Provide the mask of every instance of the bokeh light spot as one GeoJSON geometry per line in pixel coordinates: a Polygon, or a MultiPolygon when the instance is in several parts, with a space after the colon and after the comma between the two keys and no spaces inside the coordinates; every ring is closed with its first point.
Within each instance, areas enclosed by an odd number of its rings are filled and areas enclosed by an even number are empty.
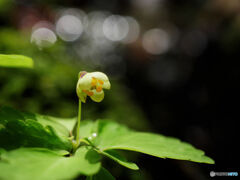
{"type": "Polygon", "coordinates": [[[163,54],[163,53],[167,52],[170,47],[170,38],[167,32],[161,29],[152,29],[144,33],[142,42],[143,48],[149,53],[155,55],[163,54]]]}
{"type": "Polygon", "coordinates": [[[127,36],[129,30],[129,26],[128,22],[124,17],[117,15],[112,15],[108,17],[107,17],[104,22],[103,25],[103,32],[106,38],[112,41],[119,41],[123,39],[127,36]]]}
{"type": "Polygon", "coordinates": [[[65,41],[74,41],[78,39],[81,35],[83,31],[83,26],[81,20],[77,17],[73,15],[68,15],[68,14],[59,18],[56,24],[56,31],[60,38],[65,41]]]}

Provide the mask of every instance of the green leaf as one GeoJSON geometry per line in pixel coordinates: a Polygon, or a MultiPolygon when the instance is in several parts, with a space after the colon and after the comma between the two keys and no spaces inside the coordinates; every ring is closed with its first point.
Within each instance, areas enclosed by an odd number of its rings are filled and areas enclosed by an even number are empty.
{"type": "Polygon", "coordinates": [[[37,121],[42,125],[45,127],[49,127],[50,126],[54,128],[54,130],[58,136],[59,137],[69,137],[70,133],[70,132],[67,127],[64,126],[61,122],[62,119],[61,118],[57,118],[49,116],[42,115],[36,114],[24,113],[25,117],[27,117],[27,115],[33,115],[35,116],[37,121]]]}
{"type": "MultiPolygon", "coordinates": [[[[129,162],[115,150],[112,150],[102,151],[98,149],[97,152],[113,160],[121,165],[133,170],[137,170],[139,169],[137,165],[135,163],[131,162],[129,162]]],[[[94,140],[95,136],[94,138],[93,134],[96,133],[98,130],[100,133],[101,129],[97,129],[100,127],[98,123],[91,121],[86,120],[88,121],[83,121],[80,128],[80,137],[88,139],[88,141],[94,140]]],[[[129,131],[126,127],[122,126],[117,125],[119,124],[113,123],[112,122],[111,128],[114,132],[116,130],[119,134],[119,136],[122,132],[123,134],[128,131],[129,131]]],[[[101,121],[101,123],[109,123],[111,122],[105,121],[101,121]]],[[[105,138],[101,138],[102,141],[105,138]]]]}
{"type": "Polygon", "coordinates": [[[91,137],[93,133],[97,131],[97,127],[98,128],[96,123],[92,121],[88,120],[85,120],[81,122],[80,131],[80,137],[83,138],[87,138],[91,137]]]}
{"type": "Polygon", "coordinates": [[[214,161],[210,158],[204,155],[204,152],[198,149],[187,143],[181,141],[175,138],[163,136],[158,134],[139,132],[134,131],[130,130],[124,126],[113,122],[109,121],[100,120],[93,125],[93,131],[97,134],[96,138],[91,140],[94,145],[99,149],[99,151],[105,152],[113,149],[117,149],[134,151],[143,153],[147,154],[161,158],[168,158],[182,160],[186,160],[190,161],[203,163],[214,164],[214,161]]]}
{"type": "Polygon", "coordinates": [[[100,156],[94,150],[84,147],[80,147],[77,151],[74,156],[66,157],[60,155],[54,151],[48,149],[40,148],[22,148],[8,152],[2,153],[0,161],[0,179],[23,180],[43,180],[66,179],[72,179],[80,175],[84,175],[89,176],[95,174],[99,171],[101,165],[99,161],[100,161],[100,156]]]}
{"type": "Polygon", "coordinates": [[[71,118],[59,118],[51,117],[51,119],[54,119],[68,129],[69,132],[72,132],[76,123],[77,119],[77,117],[71,118]]]}
{"type": "Polygon", "coordinates": [[[88,180],[115,180],[115,178],[111,175],[109,171],[102,167],[101,167],[100,171],[96,174],[92,176],[89,176],[85,179],[88,180]]]}
{"type": "Polygon", "coordinates": [[[32,68],[33,66],[33,60],[31,58],[21,55],[4,55],[0,54],[0,66],[7,67],[15,67],[32,68]]]}
{"type": "Polygon", "coordinates": [[[133,170],[137,170],[139,169],[137,165],[136,164],[132,162],[128,162],[125,158],[126,157],[121,156],[117,151],[113,150],[108,150],[104,151],[99,151],[101,155],[102,154],[107,157],[108,157],[113,160],[120,164],[121,165],[133,170]]]}
{"type": "Polygon", "coordinates": [[[0,147],[8,150],[15,149],[21,147],[43,147],[53,149],[58,149],[70,151],[72,147],[71,141],[68,139],[69,135],[69,131],[64,126],[53,119],[40,115],[28,113],[23,113],[7,107],[0,108],[0,147]]]}

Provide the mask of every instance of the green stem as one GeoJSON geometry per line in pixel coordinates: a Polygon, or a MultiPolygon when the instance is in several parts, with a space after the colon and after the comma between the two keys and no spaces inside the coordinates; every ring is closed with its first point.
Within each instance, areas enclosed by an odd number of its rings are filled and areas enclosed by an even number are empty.
{"type": "Polygon", "coordinates": [[[79,98],[79,107],[78,112],[77,127],[76,131],[75,142],[74,140],[72,144],[73,146],[73,153],[75,153],[80,143],[80,139],[79,135],[80,137],[79,131],[80,133],[80,128],[81,114],[81,101],[79,98]]]}
{"type": "Polygon", "coordinates": [[[79,135],[80,130],[80,126],[81,116],[81,101],[79,98],[79,104],[78,115],[77,128],[76,137],[76,141],[77,147],[79,145],[80,141],[80,136],[79,138],[80,133],[79,135]]]}

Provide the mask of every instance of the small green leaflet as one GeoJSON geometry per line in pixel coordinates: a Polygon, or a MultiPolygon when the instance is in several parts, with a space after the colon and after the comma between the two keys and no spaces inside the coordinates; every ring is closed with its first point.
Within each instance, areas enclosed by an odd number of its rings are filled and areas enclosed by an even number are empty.
{"type": "Polygon", "coordinates": [[[0,156],[0,179],[23,180],[46,180],[69,179],[73,179],[80,175],[84,175],[89,176],[95,174],[99,171],[101,166],[100,161],[100,157],[98,153],[90,148],[84,147],[80,147],[77,151],[74,156],[68,157],[61,156],[58,152],[43,148],[22,148],[8,152],[3,152],[0,156]]]}
{"type": "MultiPolygon", "coordinates": [[[[102,154],[102,155],[107,157],[113,160],[121,165],[125,167],[133,170],[137,170],[139,169],[137,165],[135,163],[127,161],[127,159],[120,155],[116,150],[102,151],[98,149],[96,149],[98,153],[102,154]]],[[[98,129],[98,123],[91,121],[83,121],[81,126],[80,129],[80,137],[83,138],[92,139],[93,141],[94,137],[92,136],[95,132],[100,131],[102,130],[100,129],[98,129]]],[[[114,131],[115,129],[119,134],[120,137],[122,133],[123,134],[129,130],[123,126],[119,126],[116,122],[114,128],[112,125],[111,129],[114,131]]],[[[107,121],[100,121],[103,123],[110,123],[107,121]]],[[[95,143],[96,147],[98,146],[95,143]]]]}
{"type": "Polygon", "coordinates": [[[33,68],[33,64],[34,64],[32,59],[28,57],[21,55],[6,55],[0,54],[0,66],[6,67],[10,67],[25,68],[33,68]]]}
{"type": "Polygon", "coordinates": [[[96,138],[90,138],[95,147],[101,152],[106,152],[114,149],[127,150],[139,152],[147,154],[161,158],[168,158],[181,160],[185,160],[202,163],[214,164],[214,161],[210,158],[204,155],[204,152],[198,149],[187,143],[181,141],[175,138],[163,136],[158,134],[139,132],[133,131],[122,125],[120,125],[112,121],[98,120],[92,127],[92,132],[97,134],[96,138]]]}
{"type": "Polygon", "coordinates": [[[129,162],[115,150],[108,150],[104,151],[100,151],[100,155],[101,154],[107,157],[108,157],[121,165],[133,170],[139,170],[138,166],[134,163],[133,162],[129,162]]]}

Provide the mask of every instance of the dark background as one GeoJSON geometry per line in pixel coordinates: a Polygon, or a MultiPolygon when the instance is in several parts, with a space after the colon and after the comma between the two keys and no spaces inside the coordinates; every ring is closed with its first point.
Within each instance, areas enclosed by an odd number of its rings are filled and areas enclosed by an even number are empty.
{"type": "MultiPolygon", "coordinates": [[[[132,103],[140,110],[132,112],[145,117],[148,125],[140,129],[149,129],[153,132],[175,137],[192,144],[196,147],[205,151],[207,155],[215,160],[215,165],[200,164],[182,161],[155,158],[145,155],[134,157],[141,170],[136,173],[126,169],[116,170],[121,167],[112,167],[113,174],[119,179],[171,179],[175,178],[192,179],[210,179],[210,171],[228,172],[239,171],[239,150],[236,146],[239,142],[238,130],[239,112],[239,101],[238,97],[239,91],[239,67],[240,31],[240,0],[214,0],[210,1],[204,0],[126,0],[98,0],[80,1],[76,0],[42,1],[22,1],[4,1],[0,11],[0,29],[10,28],[23,33],[30,32],[33,25],[42,19],[54,23],[57,9],[66,8],[78,8],[88,13],[94,11],[107,11],[112,14],[134,17],[139,23],[141,30],[140,34],[135,42],[128,44],[121,44],[108,54],[102,54],[106,58],[116,55],[121,59],[120,63],[104,65],[92,65],[86,61],[80,62],[86,65],[87,69],[103,70],[117,83],[124,87],[123,92],[115,96],[119,96],[123,93],[127,94],[128,100],[122,103],[124,107],[132,103]],[[144,33],[153,28],[169,29],[173,30],[176,37],[172,46],[162,53],[152,54],[146,51],[142,45],[144,33]],[[25,18],[31,15],[30,19],[25,18]]],[[[50,110],[54,105],[48,102],[35,109],[38,113],[48,113],[54,115],[62,115],[56,110],[50,110]]],[[[76,42],[61,42],[69,56],[78,59],[83,57],[78,57],[70,50],[76,42]]],[[[2,39],[0,53],[17,53],[19,50],[5,46],[2,39]]],[[[24,109],[20,101],[14,101],[6,96],[2,103],[11,101],[10,105],[24,109]]],[[[61,95],[70,101],[76,94],[63,90],[61,95]]],[[[24,91],[27,100],[32,97],[30,87],[24,91]]],[[[65,116],[75,115],[76,111],[66,111],[65,116]]],[[[45,50],[36,49],[34,51],[36,57],[45,50]]],[[[112,166],[111,162],[106,162],[106,166],[112,166]]],[[[77,64],[76,68],[82,68],[81,64],[77,64]]],[[[93,112],[102,112],[101,108],[93,112]]],[[[25,48],[25,55],[30,54],[25,48]]],[[[47,52],[49,57],[52,57],[51,52],[47,52]]],[[[81,38],[77,43],[82,44],[81,38]]],[[[135,120],[130,126],[134,127],[135,120]]],[[[36,85],[33,90],[39,89],[36,85]]],[[[29,41],[28,34],[25,38],[29,41]]]]}

